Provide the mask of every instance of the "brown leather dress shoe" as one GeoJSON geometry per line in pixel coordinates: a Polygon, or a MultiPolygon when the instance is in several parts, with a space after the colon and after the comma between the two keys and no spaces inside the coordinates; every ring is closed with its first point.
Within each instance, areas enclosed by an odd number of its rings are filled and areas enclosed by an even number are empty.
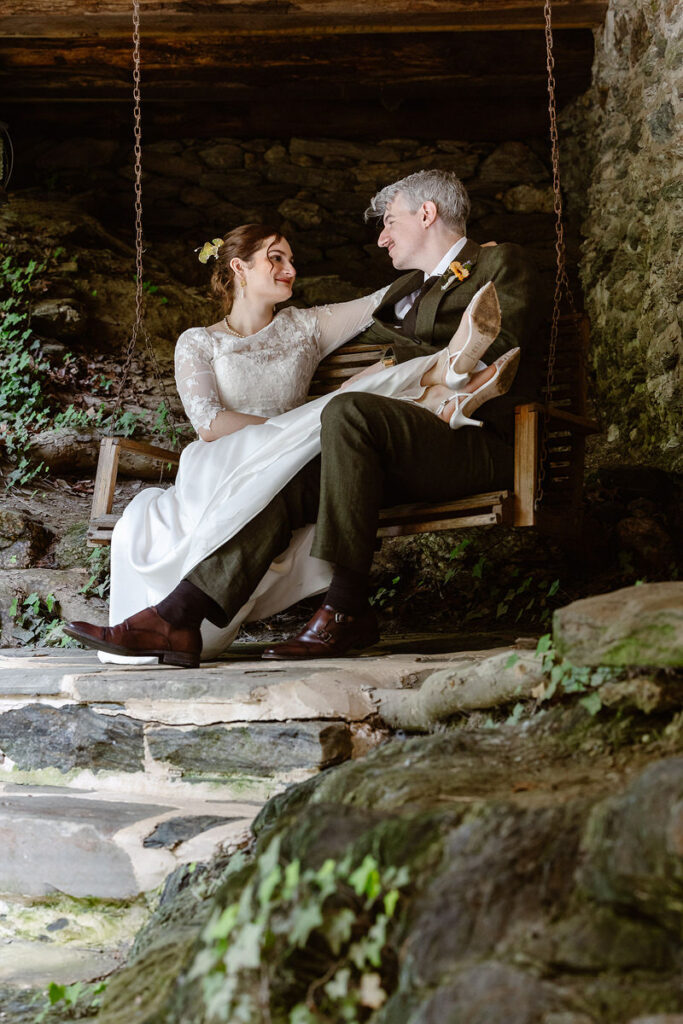
{"type": "Polygon", "coordinates": [[[363,616],[353,616],[337,611],[329,605],[325,604],[318,610],[300,633],[290,639],[267,648],[262,655],[262,659],[283,660],[328,658],[342,656],[352,648],[361,649],[374,645],[379,639],[379,631],[375,613],[369,609],[363,616]]]}
{"type": "Polygon", "coordinates": [[[201,634],[198,628],[175,628],[159,615],[155,607],[151,606],[112,627],[102,627],[82,621],[69,622],[64,628],[64,632],[89,647],[124,656],[157,656],[160,663],[188,668],[198,667],[202,644],[201,634]]]}

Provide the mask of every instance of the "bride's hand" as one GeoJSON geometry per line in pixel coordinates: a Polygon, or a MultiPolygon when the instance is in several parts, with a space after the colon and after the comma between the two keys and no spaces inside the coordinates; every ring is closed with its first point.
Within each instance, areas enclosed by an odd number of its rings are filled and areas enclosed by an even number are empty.
{"type": "Polygon", "coordinates": [[[377,361],[379,362],[370,365],[349,378],[341,384],[339,390],[344,390],[353,383],[364,377],[375,373],[384,368],[384,365],[382,361],[377,361]]]}
{"type": "Polygon", "coordinates": [[[209,429],[203,428],[198,429],[199,437],[205,441],[210,442],[238,431],[247,426],[266,422],[266,418],[259,416],[228,410],[223,410],[212,419],[209,429]]]}

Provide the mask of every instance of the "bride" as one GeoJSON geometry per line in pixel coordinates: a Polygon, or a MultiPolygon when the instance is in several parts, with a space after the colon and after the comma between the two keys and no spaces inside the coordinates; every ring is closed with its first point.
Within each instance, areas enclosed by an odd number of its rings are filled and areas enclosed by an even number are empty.
{"type": "MultiPolygon", "coordinates": [[[[175,356],[177,387],[186,412],[199,437],[182,452],[175,487],[148,488],[131,500],[113,533],[110,622],[114,624],[165,597],[199,563],[243,528],[320,449],[320,413],[332,394],[306,403],[308,388],[320,360],[368,327],[386,288],[357,300],[305,309],[287,307],[274,314],[274,307],[290,298],[296,274],[290,245],[280,233],[263,225],[247,224],[204,246],[199,259],[216,258],[211,287],[222,301],[226,316],[212,326],[187,329],[178,340],[175,356]]],[[[499,331],[477,329],[476,309],[500,317],[492,283],[477,293],[463,319],[467,353],[459,346],[459,330],[447,350],[392,366],[376,363],[349,380],[343,386],[422,404],[454,427],[480,423],[468,417],[481,403],[508,389],[517,367],[518,350],[508,352],[488,368],[477,360],[499,331]]],[[[220,628],[205,620],[202,626],[202,659],[211,658],[231,644],[242,622],[272,615],[308,595],[326,590],[331,576],[331,565],[309,555],[313,526],[296,531],[287,550],[273,563],[255,591],[226,627],[220,628]]],[[[90,646],[100,646],[82,623],[72,623],[65,631],[90,646]]],[[[102,661],[147,662],[156,659],[124,657],[99,650],[102,661]]]]}

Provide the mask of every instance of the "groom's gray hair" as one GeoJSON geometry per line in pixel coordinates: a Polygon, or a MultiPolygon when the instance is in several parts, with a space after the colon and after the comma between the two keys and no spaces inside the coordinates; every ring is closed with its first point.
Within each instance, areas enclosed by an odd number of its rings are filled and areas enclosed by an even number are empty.
{"type": "Polygon", "coordinates": [[[365,221],[375,218],[383,218],[388,208],[399,193],[404,197],[411,211],[416,212],[424,202],[431,201],[435,203],[439,215],[448,227],[465,234],[470,208],[469,196],[463,184],[453,171],[430,169],[416,172],[383,188],[371,199],[369,208],[365,211],[365,221]]]}

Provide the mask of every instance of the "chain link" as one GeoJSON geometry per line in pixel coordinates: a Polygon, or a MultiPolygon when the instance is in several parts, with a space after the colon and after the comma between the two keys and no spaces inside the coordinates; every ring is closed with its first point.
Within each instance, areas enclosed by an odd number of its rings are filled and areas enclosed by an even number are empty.
{"type": "Polygon", "coordinates": [[[549,406],[551,401],[554,378],[562,296],[566,296],[573,314],[577,312],[567,273],[559,156],[559,141],[556,110],[552,22],[552,9],[551,0],[545,0],[544,8],[547,77],[548,105],[550,128],[555,224],[556,274],[546,380],[545,412],[542,430],[539,479],[533,506],[538,509],[543,499],[548,459],[549,406]]]}
{"type": "Polygon", "coordinates": [[[136,273],[135,316],[121,374],[116,398],[110,422],[110,432],[115,429],[115,423],[123,401],[124,387],[130,372],[132,361],[139,336],[142,336],[157,381],[163,396],[163,400],[173,427],[177,428],[177,422],[173,414],[167,391],[149,335],[144,325],[145,307],[143,280],[143,264],[144,244],[142,222],[142,158],[140,20],[139,0],[133,0],[133,30],[132,35],[133,47],[134,183],[135,236],[136,256],[136,273]]]}

